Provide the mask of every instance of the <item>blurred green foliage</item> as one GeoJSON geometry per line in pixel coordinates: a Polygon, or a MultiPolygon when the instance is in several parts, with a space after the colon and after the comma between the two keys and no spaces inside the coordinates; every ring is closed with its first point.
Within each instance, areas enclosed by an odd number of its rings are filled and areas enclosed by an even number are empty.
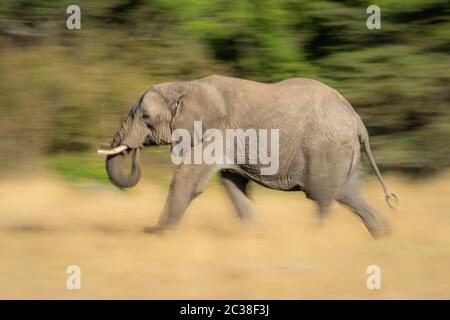
{"type": "MultiPolygon", "coordinates": [[[[423,174],[436,172],[450,166],[449,49],[450,35],[449,2],[441,0],[383,1],[347,1],[262,0],[258,1],[226,0],[150,0],[80,1],[82,30],[69,31],[65,26],[66,8],[73,2],[56,0],[2,0],[0,5],[0,133],[2,140],[0,159],[4,163],[26,161],[69,152],[91,152],[100,144],[109,142],[120,122],[139,95],[151,84],[171,80],[193,79],[215,73],[268,82],[294,77],[316,78],[339,90],[353,105],[368,127],[377,160],[384,169],[423,174]],[[367,30],[366,25],[366,7],[376,3],[381,9],[381,30],[367,30]]],[[[55,161],[51,166],[57,170],[68,167],[74,168],[83,162],[55,161]]],[[[91,168],[80,168],[86,173],[91,168]]]]}
{"type": "MultiPolygon", "coordinates": [[[[79,152],[60,152],[47,155],[44,159],[45,166],[62,177],[73,182],[84,182],[89,180],[101,183],[111,184],[107,175],[103,158],[99,158],[97,154],[93,152],[89,153],[79,152]]],[[[160,185],[167,187],[169,186],[171,173],[169,149],[165,147],[158,148],[146,149],[141,160],[144,167],[149,169],[142,173],[144,178],[148,178],[160,185]]],[[[127,167],[131,169],[131,159],[127,159],[127,167]]]]}
{"type": "Polygon", "coordinates": [[[102,183],[109,183],[109,179],[106,174],[104,167],[104,163],[99,161],[91,157],[87,157],[82,154],[60,154],[47,157],[46,162],[49,168],[60,175],[72,181],[82,181],[86,179],[93,180],[102,183]]]}

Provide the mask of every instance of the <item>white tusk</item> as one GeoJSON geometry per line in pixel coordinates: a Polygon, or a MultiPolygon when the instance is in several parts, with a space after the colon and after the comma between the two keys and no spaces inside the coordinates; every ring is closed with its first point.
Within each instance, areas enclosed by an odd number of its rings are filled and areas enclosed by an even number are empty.
{"type": "Polygon", "coordinates": [[[110,149],[99,149],[96,151],[100,154],[112,155],[120,153],[128,149],[128,147],[124,145],[120,145],[120,146],[110,149]]]}

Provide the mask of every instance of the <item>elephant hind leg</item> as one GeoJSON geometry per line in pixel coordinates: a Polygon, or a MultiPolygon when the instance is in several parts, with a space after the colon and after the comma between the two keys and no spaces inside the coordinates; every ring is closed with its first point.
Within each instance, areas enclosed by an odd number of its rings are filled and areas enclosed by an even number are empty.
{"type": "Polygon", "coordinates": [[[307,198],[312,200],[316,203],[317,207],[317,212],[320,225],[325,223],[329,214],[331,205],[335,198],[335,188],[328,185],[324,182],[322,187],[316,186],[305,192],[307,198]]]}
{"type": "Polygon", "coordinates": [[[349,169],[352,165],[351,150],[341,149],[334,147],[330,147],[330,148],[310,158],[307,164],[307,171],[305,181],[305,193],[308,198],[315,201],[318,207],[318,213],[321,223],[327,218],[330,206],[345,183],[347,179],[349,169]],[[338,159],[343,159],[342,161],[338,161],[338,159]]]}
{"type": "Polygon", "coordinates": [[[228,170],[224,170],[220,172],[222,177],[221,181],[228,195],[229,196],[238,215],[243,221],[248,222],[254,220],[254,211],[253,204],[250,199],[248,193],[248,186],[249,180],[241,175],[228,170]]]}
{"type": "Polygon", "coordinates": [[[374,238],[378,238],[389,234],[390,230],[389,224],[385,218],[365,202],[365,200],[361,197],[360,192],[361,181],[358,173],[354,173],[350,178],[341,193],[335,198],[338,202],[348,207],[363,220],[363,222],[374,238]]]}
{"type": "Polygon", "coordinates": [[[321,199],[316,201],[317,203],[319,217],[320,223],[323,223],[328,216],[330,207],[333,200],[334,199],[329,197],[327,198],[321,198],[321,199]]]}

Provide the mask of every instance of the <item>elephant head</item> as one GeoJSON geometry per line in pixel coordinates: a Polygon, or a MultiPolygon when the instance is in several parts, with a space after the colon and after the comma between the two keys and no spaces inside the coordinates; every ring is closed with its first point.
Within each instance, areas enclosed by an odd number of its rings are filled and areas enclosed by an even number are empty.
{"type": "Polygon", "coordinates": [[[114,184],[122,188],[129,188],[134,186],[139,182],[141,175],[141,168],[139,158],[139,151],[143,146],[166,145],[172,143],[171,135],[174,129],[182,128],[191,132],[193,138],[193,122],[201,119],[204,128],[218,128],[225,113],[223,100],[215,88],[206,84],[194,82],[168,83],[152,86],[139,100],[132,108],[115,135],[109,148],[97,150],[100,154],[107,154],[106,163],[106,168],[108,175],[114,184]],[[131,152],[133,156],[131,173],[127,176],[124,172],[124,161],[131,152]]]}

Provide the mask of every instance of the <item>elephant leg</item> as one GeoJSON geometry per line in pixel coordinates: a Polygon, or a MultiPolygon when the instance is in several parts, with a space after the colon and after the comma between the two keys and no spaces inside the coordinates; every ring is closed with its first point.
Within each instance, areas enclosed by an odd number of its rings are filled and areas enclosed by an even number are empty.
{"type": "Polygon", "coordinates": [[[323,178],[310,180],[309,187],[306,193],[307,198],[314,200],[317,205],[317,210],[320,224],[323,224],[328,216],[330,207],[335,198],[337,188],[335,179],[332,177],[327,177],[323,178]]]}
{"type": "Polygon", "coordinates": [[[342,148],[339,146],[329,146],[329,149],[311,159],[308,164],[307,189],[305,192],[307,197],[315,201],[317,205],[320,223],[323,224],[329,214],[331,205],[340,193],[343,187],[347,185],[349,169],[354,168],[355,153],[347,148],[342,148]]]}
{"type": "Polygon", "coordinates": [[[329,211],[331,204],[334,199],[329,197],[324,197],[326,198],[321,198],[321,199],[317,201],[318,213],[320,224],[323,224],[327,217],[328,217],[329,211]]]}
{"type": "Polygon", "coordinates": [[[390,229],[389,224],[386,219],[364,201],[360,194],[361,181],[358,173],[354,173],[349,179],[343,190],[336,199],[340,203],[348,207],[363,220],[363,222],[374,238],[376,238],[390,234],[390,229]]]}
{"type": "Polygon", "coordinates": [[[241,175],[230,171],[225,170],[221,171],[222,183],[233,204],[238,215],[243,221],[247,222],[253,220],[254,216],[254,211],[253,204],[248,195],[248,186],[249,180],[241,175]]]}
{"type": "Polygon", "coordinates": [[[176,169],[170,185],[169,193],[167,198],[163,212],[159,219],[158,226],[154,228],[145,229],[149,232],[159,231],[173,227],[178,224],[192,200],[198,196],[203,191],[207,185],[211,176],[218,168],[215,166],[203,164],[196,165],[190,164],[191,165],[182,164],[176,169]]]}

